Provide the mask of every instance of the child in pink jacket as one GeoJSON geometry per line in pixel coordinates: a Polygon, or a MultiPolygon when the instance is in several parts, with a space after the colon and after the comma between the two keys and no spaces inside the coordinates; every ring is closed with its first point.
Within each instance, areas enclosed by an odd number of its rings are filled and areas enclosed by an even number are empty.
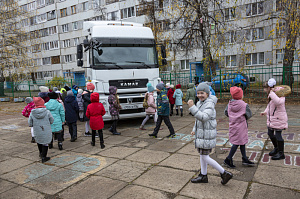
{"type": "Polygon", "coordinates": [[[146,113],[146,117],[143,121],[140,127],[140,130],[147,130],[144,127],[144,126],[149,119],[152,114],[155,124],[157,120],[156,115],[156,109],[157,109],[153,95],[154,89],[154,87],[150,84],[152,83],[148,83],[147,86],[148,91],[145,95],[145,97],[147,100],[148,107],[145,111],[146,113]]]}
{"type": "Polygon", "coordinates": [[[268,96],[269,102],[265,111],[261,113],[262,116],[265,115],[267,116],[267,120],[268,134],[274,146],[274,149],[268,155],[272,156],[272,160],[276,160],[285,159],[284,150],[284,140],[282,137],[282,130],[284,130],[288,128],[288,119],[285,107],[285,97],[280,95],[280,93],[285,93],[281,91],[288,89],[285,85],[285,87],[277,87],[275,88],[276,83],[275,79],[271,78],[265,83],[264,87],[264,91],[268,93],[268,96]],[[275,131],[275,136],[274,134],[275,131]]]}
{"type": "Polygon", "coordinates": [[[235,168],[235,166],[232,159],[238,147],[240,146],[240,150],[242,155],[242,164],[245,166],[254,166],[254,163],[250,161],[246,155],[246,151],[245,146],[248,142],[248,127],[247,120],[252,117],[252,113],[247,103],[243,102],[243,90],[240,88],[235,86],[230,88],[230,92],[232,96],[232,100],[228,104],[225,110],[225,114],[229,119],[229,140],[232,145],[231,149],[229,154],[224,161],[225,165],[230,168],[235,168]]]}
{"type": "MultiPolygon", "coordinates": [[[[23,110],[22,113],[22,115],[28,118],[29,118],[31,111],[31,110],[35,108],[35,105],[32,98],[31,97],[27,97],[25,100],[25,101],[27,104],[23,110]]],[[[32,126],[31,128],[31,132],[32,138],[31,143],[35,143],[33,128],[32,126]]]]}

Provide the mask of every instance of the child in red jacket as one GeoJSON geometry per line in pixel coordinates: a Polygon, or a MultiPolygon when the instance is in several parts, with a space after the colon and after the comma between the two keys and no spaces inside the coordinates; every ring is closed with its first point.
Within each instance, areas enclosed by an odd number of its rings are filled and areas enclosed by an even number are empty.
{"type": "MultiPolygon", "coordinates": [[[[32,98],[31,97],[27,97],[25,100],[25,101],[27,104],[22,112],[22,115],[28,118],[29,118],[30,114],[32,109],[35,109],[35,105],[32,98]]],[[[31,127],[31,132],[32,138],[31,143],[35,143],[34,133],[33,131],[33,127],[31,127]]]]}
{"type": "Polygon", "coordinates": [[[105,148],[103,137],[103,132],[102,130],[104,126],[104,124],[102,116],[105,115],[106,112],[102,103],[99,102],[99,93],[92,93],[91,96],[91,104],[89,104],[87,108],[86,115],[90,120],[90,127],[92,130],[92,140],[91,145],[94,146],[95,146],[95,140],[96,130],[98,130],[99,137],[100,139],[100,143],[101,149],[105,148]]]}

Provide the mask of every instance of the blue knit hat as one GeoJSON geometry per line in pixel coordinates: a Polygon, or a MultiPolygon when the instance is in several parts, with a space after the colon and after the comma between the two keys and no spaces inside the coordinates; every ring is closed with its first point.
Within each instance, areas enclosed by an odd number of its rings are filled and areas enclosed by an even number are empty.
{"type": "Polygon", "coordinates": [[[159,90],[163,90],[164,86],[165,86],[164,83],[158,83],[156,86],[157,89],[159,90]]]}
{"type": "Polygon", "coordinates": [[[155,90],[151,83],[149,83],[151,82],[147,83],[147,86],[148,92],[153,92],[155,90]]]}

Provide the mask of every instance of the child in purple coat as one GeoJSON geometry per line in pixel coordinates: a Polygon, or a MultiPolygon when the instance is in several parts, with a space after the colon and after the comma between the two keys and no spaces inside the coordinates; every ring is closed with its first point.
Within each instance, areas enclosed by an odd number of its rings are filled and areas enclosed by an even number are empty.
{"type": "Polygon", "coordinates": [[[254,166],[254,163],[250,161],[246,155],[246,151],[245,146],[248,142],[248,127],[247,120],[252,117],[252,113],[247,103],[242,100],[243,96],[243,90],[240,88],[235,86],[230,88],[230,92],[232,96],[232,100],[230,100],[225,110],[225,114],[229,119],[229,140],[232,145],[231,149],[229,154],[224,161],[224,164],[230,168],[235,168],[235,166],[232,159],[239,145],[242,156],[242,164],[245,166],[254,166]]]}
{"type": "MultiPolygon", "coordinates": [[[[32,98],[31,97],[27,97],[25,100],[25,101],[27,104],[22,112],[22,115],[28,118],[29,118],[30,114],[33,109],[35,109],[35,105],[32,98]]],[[[35,143],[33,128],[32,126],[31,129],[31,134],[32,138],[31,143],[35,143]]]]}
{"type": "Polygon", "coordinates": [[[119,101],[117,94],[117,87],[113,86],[110,86],[109,88],[109,92],[110,94],[108,98],[109,108],[110,114],[113,121],[113,123],[109,130],[113,135],[120,135],[120,133],[118,133],[116,127],[117,129],[117,125],[119,118],[119,112],[122,108],[119,101]]]}

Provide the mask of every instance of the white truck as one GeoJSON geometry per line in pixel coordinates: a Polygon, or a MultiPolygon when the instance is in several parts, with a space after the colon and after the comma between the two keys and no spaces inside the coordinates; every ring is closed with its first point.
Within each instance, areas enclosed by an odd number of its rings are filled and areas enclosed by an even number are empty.
{"type": "MultiPolygon", "coordinates": [[[[82,45],[77,45],[77,65],[82,67],[83,63],[82,59],[83,51],[87,52],[86,75],[87,80],[91,81],[95,86],[94,92],[100,93],[100,102],[104,105],[106,112],[103,120],[110,120],[109,105],[108,101],[109,91],[109,86],[116,86],[118,89],[119,100],[122,107],[120,111],[120,119],[139,117],[145,116],[145,111],[143,107],[143,103],[144,95],[147,91],[146,83],[150,82],[154,88],[160,80],[159,75],[159,66],[155,40],[151,29],[143,26],[142,24],[117,21],[91,21],[84,22],[83,29],[88,32],[88,38],[83,43],[84,51],[82,45]]],[[[164,46],[161,51],[164,55],[164,46]]]]}

